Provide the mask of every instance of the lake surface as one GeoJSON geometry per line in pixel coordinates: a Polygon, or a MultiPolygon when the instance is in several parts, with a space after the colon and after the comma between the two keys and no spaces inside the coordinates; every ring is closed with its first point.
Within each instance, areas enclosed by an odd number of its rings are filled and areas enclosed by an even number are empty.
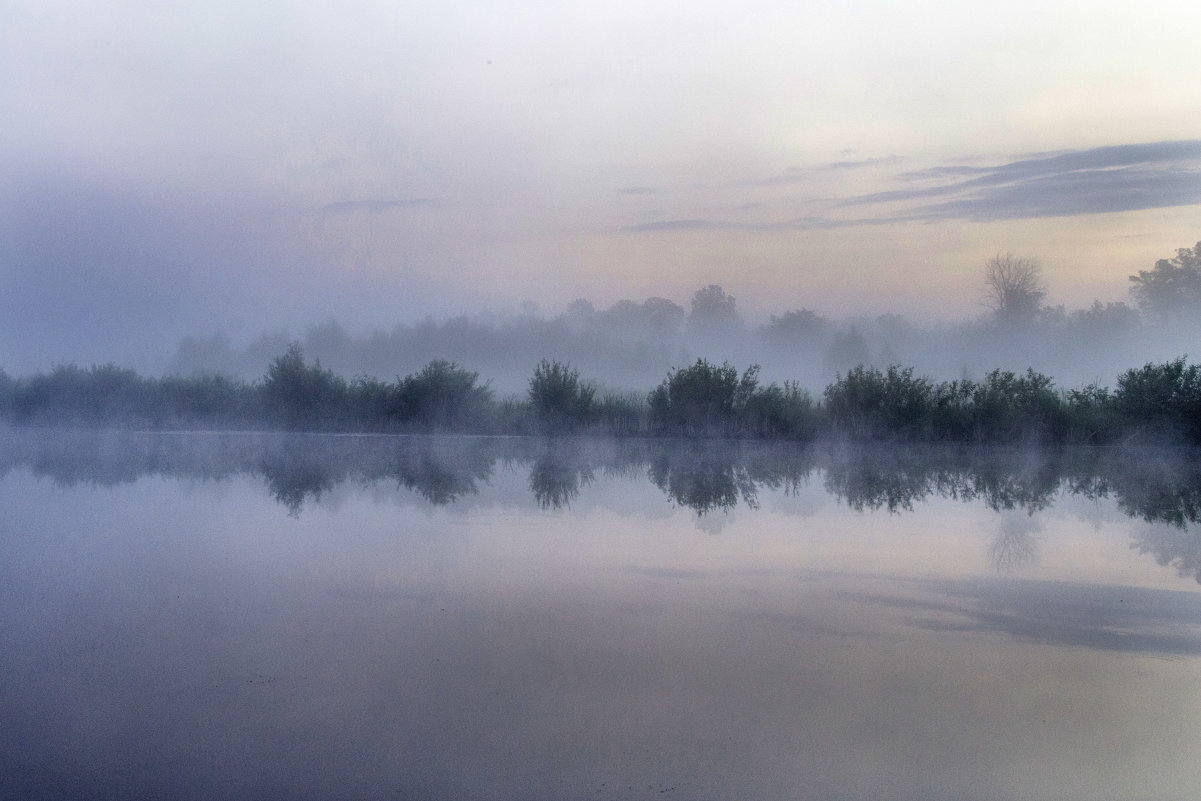
{"type": "Polygon", "coordinates": [[[1172,799],[1195,797],[1201,784],[1201,487],[1195,455],[1106,451],[1041,453],[509,439],[0,431],[0,798],[758,799],[1172,799]]]}

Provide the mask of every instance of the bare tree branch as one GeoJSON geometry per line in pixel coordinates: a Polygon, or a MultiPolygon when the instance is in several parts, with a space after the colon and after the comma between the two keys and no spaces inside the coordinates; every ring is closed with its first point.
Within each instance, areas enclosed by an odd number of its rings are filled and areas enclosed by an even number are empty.
{"type": "Polygon", "coordinates": [[[1014,321],[1032,318],[1038,311],[1045,296],[1045,291],[1041,276],[1041,267],[1035,259],[1023,258],[1007,253],[996,255],[985,263],[985,305],[994,311],[998,318],[1005,321],[1014,321]]]}

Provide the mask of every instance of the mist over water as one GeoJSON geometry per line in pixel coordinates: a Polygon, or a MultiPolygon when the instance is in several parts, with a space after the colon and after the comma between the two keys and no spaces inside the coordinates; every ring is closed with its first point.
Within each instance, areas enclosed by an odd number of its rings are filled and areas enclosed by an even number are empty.
{"type": "Polygon", "coordinates": [[[1201,153],[1196,4],[1042,3],[1029,15],[1002,4],[758,3],[744,11],[686,3],[382,3],[87,3],[41,0],[0,9],[0,609],[0,799],[690,799],[890,801],[1191,799],[1201,785],[1201,353],[1201,242],[1201,153]]]}
{"type": "Polygon", "coordinates": [[[331,795],[481,798],[741,798],[954,799],[1183,797],[1200,779],[1195,762],[1201,650],[1198,472],[1188,454],[1146,450],[1137,464],[1126,454],[932,448],[901,451],[738,443],[455,437],[314,436],[8,430],[0,464],[0,634],[1,788],[15,797],[120,796],[325,798],[331,795]]]}

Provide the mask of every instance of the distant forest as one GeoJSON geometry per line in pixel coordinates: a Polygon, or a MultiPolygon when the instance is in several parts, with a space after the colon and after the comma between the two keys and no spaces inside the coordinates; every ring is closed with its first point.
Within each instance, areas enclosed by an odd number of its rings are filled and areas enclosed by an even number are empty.
{"type": "MultiPolygon", "coordinates": [[[[806,310],[789,312],[752,332],[738,316],[733,298],[714,285],[696,292],[690,313],[664,299],[620,303],[603,313],[580,301],[555,321],[530,317],[492,329],[464,321],[406,329],[400,334],[355,342],[332,325],[311,333],[304,343],[286,343],[264,361],[267,370],[254,379],[202,368],[153,378],[111,364],[86,368],[63,364],[44,374],[15,378],[0,370],[0,418],[16,424],[180,428],[274,429],[301,431],[467,432],[496,434],[599,433],[626,436],[732,437],[1002,443],[1106,443],[1153,440],[1201,444],[1201,368],[1179,355],[1120,370],[1111,384],[1093,380],[1062,389],[1046,371],[993,366],[976,377],[963,365],[954,379],[901,363],[894,350],[879,361],[870,357],[867,337],[855,328],[830,333],[829,322],[806,310]],[[479,372],[450,359],[455,349],[392,381],[360,369],[352,380],[305,352],[323,337],[344,339],[324,345],[333,353],[385,356],[391,346],[411,354],[423,330],[433,343],[461,336],[461,348],[496,349],[505,356],[499,368],[522,374],[519,391],[500,394],[479,372]],[[719,354],[758,343],[768,359],[786,355],[789,363],[839,365],[821,390],[814,389],[813,376],[768,374],[757,360],[744,369],[688,354],[683,336],[719,354]],[[655,373],[637,390],[620,389],[623,383],[599,379],[568,359],[533,357],[520,369],[512,362],[530,353],[576,348],[593,360],[622,356],[627,375],[655,373]],[[617,341],[618,331],[627,335],[626,350],[594,344],[617,341]],[[505,348],[507,336],[523,339],[523,347],[505,348]],[[666,352],[677,346],[677,361],[666,352]]],[[[1071,313],[1045,307],[1038,263],[1003,254],[986,263],[984,280],[990,318],[962,329],[949,347],[979,346],[981,359],[992,351],[1040,341],[1059,358],[1118,350],[1156,333],[1192,331],[1201,299],[1201,245],[1131,277],[1136,308],[1119,303],[1071,313]]],[[[880,318],[875,325],[895,327],[887,342],[901,352],[923,338],[933,347],[935,335],[880,318]]]]}
{"type": "Polygon", "coordinates": [[[979,288],[980,315],[957,323],[934,324],[893,314],[839,321],[805,308],[785,310],[760,323],[747,322],[733,297],[715,284],[696,290],[687,308],[669,299],[622,300],[602,309],[581,298],[555,317],[541,315],[531,303],[521,312],[397,325],[392,330],[355,333],[332,319],[297,336],[279,331],[238,345],[224,332],[179,343],[165,373],[177,375],[220,374],[250,381],[261,377],[265,366],[297,340],[308,356],[343,377],[368,376],[391,379],[413,373],[434,360],[448,360],[486,377],[498,395],[524,395],[531,367],[544,359],[572,364],[605,391],[642,391],[657,384],[669,369],[690,365],[699,358],[742,365],[759,363],[761,378],[773,382],[795,381],[816,395],[835,378],[858,365],[880,368],[902,363],[933,379],[979,378],[995,368],[1020,372],[1030,368],[1054,378],[1060,385],[1111,384],[1129,366],[1193,355],[1201,335],[1201,248],[1200,242],[1130,277],[1130,302],[1100,302],[1075,310],[1048,303],[1041,269],[1036,261],[1002,254],[982,266],[979,288]]]}

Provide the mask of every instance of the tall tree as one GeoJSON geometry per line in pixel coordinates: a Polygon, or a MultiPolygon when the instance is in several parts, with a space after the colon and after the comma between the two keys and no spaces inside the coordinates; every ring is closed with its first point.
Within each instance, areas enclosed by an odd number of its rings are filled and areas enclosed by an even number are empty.
{"type": "Polygon", "coordinates": [[[1009,323],[1032,319],[1038,311],[1045,295],[1040,266],[1036,260],[1007,253],[996,255],[985,263],[985,304],[994,311],[999,321],[1009,323]]]}
{"type": "Polygon", "coordinates": [[[688,319],[689,328],[695,333],[702,335],[725,335],[742,330],[744,324],[736,309],[735,298],[725,292],[720,285],[711,284],[696,291],[691,302],[691,312],[688,319]]]}
{"type": "Polygon", "coordinates": [[[1178,249],[1175,258],[1158,260],[1151,271],[1140,271],[1129,279],[1133,284],[1131,292],[1139,309],[1149,316],[1162,318],[1197,313],[1201,308],[1201,241],[1195,247],[1178,249]]]}

